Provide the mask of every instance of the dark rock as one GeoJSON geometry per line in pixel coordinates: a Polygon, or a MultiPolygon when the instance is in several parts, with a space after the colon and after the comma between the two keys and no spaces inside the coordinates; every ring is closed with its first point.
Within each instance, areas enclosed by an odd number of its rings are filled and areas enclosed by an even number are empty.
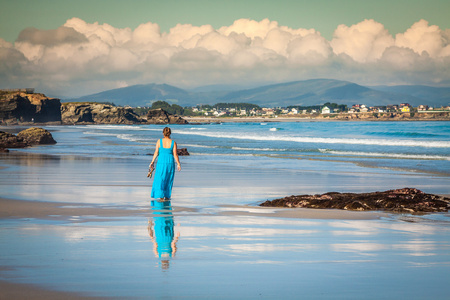
{"type": "Polygon", "coordinates": [[[142,119],[130,108],[117,107],[112,105],[97,103],[89,103],[64,103],[61,107],[61,113],[63,124],[84,124],[88,123],[103,124],[138,124],[142,122],[142,119]]]}
{"type": "Polygon", "coordinates": [[[332,192],[323,194],[291,196],[264,202],[259,206],[276,207],[297,207],[308,208],[331,209],[339,209],[365,211],[370,210],[413,213],[418,212],[447,212],[450,207],[450,198],[425,193],[415,188],[404,188],[402,189],[390,190],[382,192],[362,193],[358,194],[354,193],[342,193],[332,192]]]}
{"type": "MultiPolygon", "coordinates": [[[[12,134],[1,131],[0,132],[0,147],[1,149],[12,148],[23,148],[29,146],[29,144],[23,140],[23,138],[17,136],[12,134]]],[[[2,152],[6,152],[8,151],[4,151],[2,152]]]]}
{"type": "Polygon", "coordinates": [[[153,110],[149,110],[147,114],[147,122],[150,124],[169,124],[170,120],[168,116],[168,113],[162,109],[151,109],[153,110]]]}
{"type": "Polygon", "coordinates": [[[7,124],[15,124],[25,122],[35,122],[39,123],[50,122],[61,122],[61,112],[60,110],[61,104],[59,99],[51,98],[46,97],[44,94],[20,92],[13,92],[11,93],[0,93],[0,120],[4,121],[7,124]]]}
{"type": "Polygon", "coordinates": [[[180,148],[178,149],[177,150],[177,154],[180,156],[188,156],[190,155],[188,151],[187,152],[187,148],[180,148]]]}
{"type": "Polygon", "coordinates": [[[56,144],[56,142],[53,138],[50,132],[44,129],[40,128],[33,127],[22,131],[18,133],[17,137],[22,139],[27,143],[30,145],[51,144],[56,144]]]}
{"type": "Polygon", "coordinates": [[[160,108],[158,109],[153,109],[148,111],[147,118],[147,123],[150,124],[188,124],[188,122],[184,119],[178,116],[172,115],[160,108]]]}

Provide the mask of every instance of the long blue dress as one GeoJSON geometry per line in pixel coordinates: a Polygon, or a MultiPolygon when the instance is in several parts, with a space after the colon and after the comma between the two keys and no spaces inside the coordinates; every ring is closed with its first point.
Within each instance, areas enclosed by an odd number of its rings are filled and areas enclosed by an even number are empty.
{"type": "Polygon", "coordinates": [[[175,171],[175,163],[173,153],[174,142],[173,139],[170,148],[164,148],[163,145],[162,139],[160,139],[160,144],[157,162],[155,171],[153,184],[151,194],[151,198],[166,198],[170,200],[173,183],[175,171]]]}
{"type": "Polygon", "coordinates": [[[174,238],[174,221],[172,213],[172,209],[170,201],[161,202],[152,200],[151,205],[153,211],[154,227],[154,231],[155,239],[157,246],[157,250],[160,258],[168,259],[172,257],[173,250],[172,245],[174,238]]]}

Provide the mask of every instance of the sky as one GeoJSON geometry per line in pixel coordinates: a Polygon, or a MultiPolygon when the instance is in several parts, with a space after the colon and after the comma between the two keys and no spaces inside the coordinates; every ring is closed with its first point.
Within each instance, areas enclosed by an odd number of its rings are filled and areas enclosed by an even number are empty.
{"type": "Polygon", "coordinates": [[[450,0],[382,0],[374,1],[348,0],[344,1],[260,0],[221,1],[207,0],[166,0],[162,1],[144,0],[79,0],[75,1],[57,0],[0,0],[0,88],[34,87],[37,91],[61,98],[75,97],[136,84],[165,83],[184,88],[192,88],[207,85],[238,85],[242,87],[317,78],[328,78],[349,81],[364,85],[420,84],[434,86],[450,86],[450,0]]]}

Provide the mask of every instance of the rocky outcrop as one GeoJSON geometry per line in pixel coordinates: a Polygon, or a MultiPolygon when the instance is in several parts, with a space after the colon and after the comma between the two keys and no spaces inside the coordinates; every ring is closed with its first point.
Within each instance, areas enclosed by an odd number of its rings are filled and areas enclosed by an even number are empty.
{"type": "Polygon", "coordinates": [[[96,103],[89,103],[64,103],[61,107],[61,115],[63,124],[105,124],[134,124],[141,123],[142,119],[129,108],[117,107],[112,105],[96,103]]]}
{"type": "Polygon", "coordinates": [[[24,141],[23,138],[20,138],[15,135],[1,131],[0,132],[0,152],[8,152],[7,148],[23,148],[29,146],[29,144],[24,141]]]}
{"type": "Polygon", "coordinates": [[[61,122],[61,114],[60,110],[61,104],[59,99],[46,97],[44,94],[20,92],[0,92],[0,121],[8,125],[26,122],[35,122],[39,123],[50,122],[61,122]]]}
{"type": "Polygon", "coordinates": [[[22,139],[27,143],[30,145],[51,144],[56,144],[56,142],[53,138],[50,132],[44,129],[40,128],[33,127],[22,131],[18,133],[17,137],[22,139]]]}
{"type": "Polygon", "coordinates": [[[160,108],[159,109],[155,109],[149,110],[149,111],[147,115],[147,123],[150,124],[188,124],[188,122],[184,119],[178,116],[167,113],[166,111],[160,108]]]}
{"type": "Polygon", "coordinates": [[[187,152],[187,148],[180,148],[178,149],[177,150],[177,154],[180,156],[188,156],[190,155],[188,151],[187,152]]]}
{"type": "Polygon", "coordinates": [[[326,209],[338,209],[364,211],[372,210],[397,212],[401,213],[432,212],[447,212],[450,207],[450,198],[425,193],[414,188],[404,188],[402,189],[390,190],[382,192],[363,193],[359,194],[353,193],[342,193],[332,192],[319,195],[307,195],[291,196],[264,202],[259,206],[274,207],[296,207],[326,209]]]}
{"type": "Polygon", "coordinates": [[[12,134],[0,131],[0,152],[7,152],[7,148],[23,148],[34,145],[47,144],[56,144],[56,142],[53,138],[50,132],[44,129],[40,128],[33,127],[22,131],[17,134],[17,136],[12,134]]]}

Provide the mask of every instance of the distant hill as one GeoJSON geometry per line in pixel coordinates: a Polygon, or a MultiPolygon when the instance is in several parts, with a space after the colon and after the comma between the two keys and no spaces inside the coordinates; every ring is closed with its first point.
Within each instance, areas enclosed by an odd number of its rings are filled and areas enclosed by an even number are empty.
{"type": "Polygon", "coordinates": [[[422,100],[429,100],[431,103],[420,103],[425,104],[432,105],[436,103],[442,106],[450,105],[450,87],[434,87],[419,85],[400,85],[398,86],[375,86],[370,88],[381,91],[403,95],[409,95],[418,98],[422,100]]]}
{"type": "Polygon", "coordinates": [[[142,106],[151,106],[152,103],[158,100],[163,100],[168,101],[173,104],[176,103],[180,105],[184,105],[184,103],[177,103],[179,102],[183,102],[191,99],[191,93],[185,90],[166,84],[148,84],[144,85],[135,85],[127,87],[114,89],[90,95],[88,95],[74,99],[69,99],[63,102],[72,101],[81,102],[85,101],[96,102],[111,102],[117,105],[122,106],[128,105],[133,107],[142,106]]]}
{"type": "Polygon", "coordinates": [[[85,96],[75,99],[68,99],[64,101],[80,101],[111,102],[121,106],[129,105],[134,107],[141,106],[150,106],[154,101],[161,100],[184,106],[192,106],[200,104],[215,104],[219,102],[245,102],[270,107],[285,107],[291,105],[299,105],[306,106],[322,104],[328,102],[351,105],[359,103],[373,106],[406,103],[416,106],[421,104],[435,106],[448,105],[450,98],[450,88],[439,88],[424,86],[386,86],[366,87],[351,82],[328,79],[314,79],[310,80],[299,81],[268,85],[249,89],[239,89],[235,87],[222,85],[202,87],[189,91],[165,84],[155,84],[137,85],[105,91],[100,93],[85,96]]]}
{"type": "Polygon", "coordinates": [[[375,90],[349,82],[326,79],[313,79],[315,80],[298,81],[271,85],[247,90],[231,92],[218,99],[222,102],[244,102],[273,107],[278,106],[300,105],[307,106],[321,104],[328,102],[351,105],[360,103],[368,105],[385,105],[403,102],[423,102],[411,96],[408,97],[402,96],[400,100],[398,95],[386,92],[375,90]]]}

